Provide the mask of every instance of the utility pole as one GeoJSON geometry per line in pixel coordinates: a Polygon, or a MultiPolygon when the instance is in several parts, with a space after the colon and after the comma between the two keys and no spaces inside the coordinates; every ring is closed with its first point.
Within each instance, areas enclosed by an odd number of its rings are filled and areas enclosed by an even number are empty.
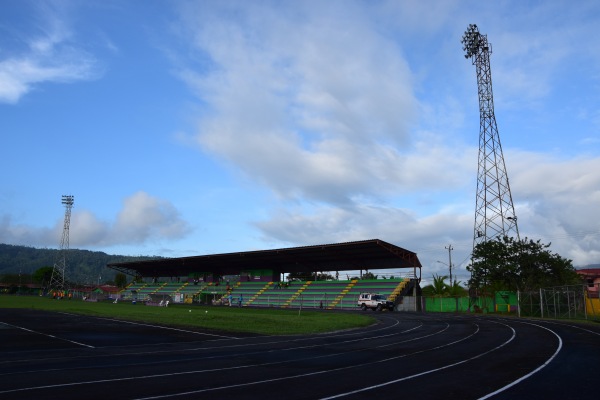
{"type": "Polygon", "coordinates": [[[449,274],[450,286],[453,286],[452,271],[451,250],[452,252],[453,248],[451,244],[444,248],[447,249],[449,254],[449,265],[448,263],[449,269],[449,274]]]}

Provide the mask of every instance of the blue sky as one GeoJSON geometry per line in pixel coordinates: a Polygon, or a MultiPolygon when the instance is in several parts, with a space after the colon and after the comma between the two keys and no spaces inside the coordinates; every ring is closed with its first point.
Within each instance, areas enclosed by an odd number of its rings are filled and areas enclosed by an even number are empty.
{"type": "Polygon", "coordinates": [[[54,248],[60,243],[64,211],[61,194],[75,195],[70,234],[71,247],[117,254],[181,256],[254,250],[379,238],[418,253],[424,267],[423,278],[446,271],[449,243],[459,279],[464,281],[473,236],[479,121],[475,67],[464,57],[460,40],[469,23],[476,23],[492,45],[491,65],[496,115],[521,235],[552,243],[551,249],[581,265],[600,262],[600,44],[596,39],[600,22],[600,5],[594,1],[272,1],[39,1],[5,0],[0,3],[0,180],[0,243],[54,248]]]}

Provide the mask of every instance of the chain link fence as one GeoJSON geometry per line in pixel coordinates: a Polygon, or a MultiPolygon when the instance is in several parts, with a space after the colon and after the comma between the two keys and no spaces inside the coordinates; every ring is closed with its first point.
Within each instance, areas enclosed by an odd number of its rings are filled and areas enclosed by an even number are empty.
{"type": "Polygon", "coordinates": [[[600,304],[597,298],[591,297],[585,285],[572,285],[547,288],[543,288],[535,292],[518,292],[519,316],[564,319],[600,319],[600,304]]]}
{"type": "Polygon", "coordinates": [[[577,319],[600,320],[600,300],[597,295],[598,291],[589,291],[586,285],[574,285],[546,288],[531,292],[512,292],[504,291],[485,296],[469,297],[433,297],[423,296],[416,298],[417,308],[413,311],[434,312],[454,312],[458,313],[465,312],[511,314],[521,317],[534,317],[560,319],[577,319]]]}

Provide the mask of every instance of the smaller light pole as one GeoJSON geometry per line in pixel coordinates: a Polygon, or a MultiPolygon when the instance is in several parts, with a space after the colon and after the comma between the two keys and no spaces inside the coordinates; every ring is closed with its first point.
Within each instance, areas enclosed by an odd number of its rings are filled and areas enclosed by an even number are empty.
{"type": "MultiPolygon", "coordinates": [[[[438,260],[437,262],[436,260],[436,262],[444,265],[448,267],[450,272],[450,278],[451,276],[451,266],[448,264],[444,262],[438,260]]],[[[449,284],[450,288],[452,285],[452,281],[450,281],[450,286],[449,284]]]]}
{"type": "Polygon", "coordinates": [[[450,286],[454,285],[453,284],[452,275],[452,267],[451,256],[451,252],[453,249],[452,245],[451,244],[444,248],[448,250],[449,256],[449,262],[448,266],[449,268],[449,272],[450,286]]]}

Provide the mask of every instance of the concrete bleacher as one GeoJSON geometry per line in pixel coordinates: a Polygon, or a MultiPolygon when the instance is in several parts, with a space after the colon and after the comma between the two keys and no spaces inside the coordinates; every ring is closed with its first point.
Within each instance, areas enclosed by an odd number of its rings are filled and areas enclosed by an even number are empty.
{"type": "Polygon", "coordinates": [[[183,294],[185,299],[191,299],[195,296],[199,295],[209,284],[202,282],[198,282],[195,284],[192,282],[186,282],[182,285],[172,294],[180,293],[183,294]]]}
{"type": "Polygon", "coordinates": [[[152,295],[160,294],[173,297],[177,294],[182,294],[185,302],[192,302],[193,298],[203,298],[207,303],[220,302],[221,298],[227,300],[230,294],[233,302],[236,306],[241,296],[245,307],[306,308],[341,309],[356,309],[358,295],[363,292],[380,293],[393,302],[408,288],[409,278],[399,279],[366,280],[320,281],[292,282],[284,285],[278,282],[235,282],[229,285],[223,283],[203,282],[191,282],[133,283],[121,292],[121,299],[132,299],[132,291],[136,290],[138,301],[145,301],[152,295]]]}
{"type": "Polygon", "coordinates": [[[333,302],[328,305],[327,309],[356,309],[358,296],[363,292],[378,293],[387,297],[391,301],[395,301],[398,295],[410,279],[388,279],[386,280],[356,280],[354,285],[349,285],[345,291],[333,302]]]}
{"type": "Polygon", "coordinates": [[[154,294],[156,291],[160,289],[162,284],[160,283],[150,283],[152,284],[147,284],[137,289],[137,300],[140,301],[144,301],[148,300],[150,294],[154,294]]]}
{"type": "Polygon", "coordinates": [[[406,278],[404,279],[372,280],[359,281],[357,284],[349,294],[350,298],[354,302],[353,306],[356,306],[356,300],[360,293],[366,292],[373,293],[378,293],[387,297],[391,301],[395,301],[398,295],[410,280],[406,278]]]}
{"type": "Polygon", "coordinates": [[[275,284],[272,282],[239,282],[233,286],[232,295],[237,301],[241,295],[243,298],[243,306],[261,306],[266,307],[270,306],[268,302],[264,302],[262,295],[271,288],[275,284]]]}
{"type": "Polygon", "coordinates": [[[355,283],[355,281],[314,281],[306,285],[302,285],[299,289],[286,305],[286,307],[296,308],[300,307],[319,308],[330,308],[331,304],[337,303],[355,283]]]}
{"type": "Polygon", "coordinates": [[[365,281],[356,280],[342,281],[317,281],[295,282],[286,287],[273,282],[266,283],[262,282],[250,283],[243,283],[233,288],[232,296],[237,299],[239,293],[243,293],[244,300],[244,306],[263,307],[294,308],[304,307],[309,308],[344,309],[356,309],[358,295],[363,292],[375,292],[383,295],[394,301],[409,279],[389,279],[387,280],[365,281]]]}

